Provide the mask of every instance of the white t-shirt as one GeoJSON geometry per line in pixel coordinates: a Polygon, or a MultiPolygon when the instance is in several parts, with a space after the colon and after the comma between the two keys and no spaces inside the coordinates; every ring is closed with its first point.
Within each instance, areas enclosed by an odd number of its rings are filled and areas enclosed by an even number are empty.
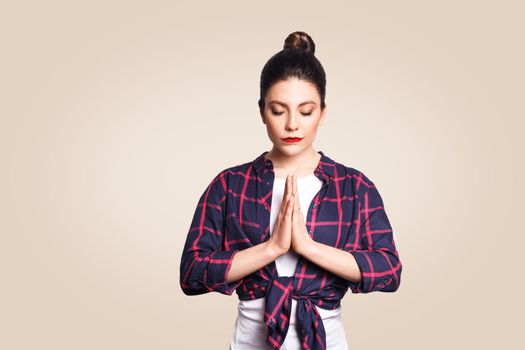
{"type": "MultiPolygon", "coordinates": [[[[238,314],[230,344],[230,350],[260,350],[269,348],[266,344],[267,327],[263,319],[265,298],[260,298],[253,300],[239,300],[238,307],[238,314]]],[[[315,305],[322,319],[326,334],[327,350],[348,350],[345,332],[341,316],[341,306],[334,310],[326,310],[315,305]]],[[[307,176],[297,178],[297,187],[301,210],[305,221],[307,213],[311,202],[322,186],[322,181],[313,173],[307,176]]],[[[300,338],[296,328],[296,313],[297,301],[292,298],[292,302],[289,328],[281,350],[301,350],[300,338]]],[[[276,177],[274,181],[270,219],[270,233],[272,233],[277,219],[284,193],[286,179],[276,177]]],[[[278,276],[293,276],[297,265],[298,255],[292,249],[275,260],[278,276]]]]}

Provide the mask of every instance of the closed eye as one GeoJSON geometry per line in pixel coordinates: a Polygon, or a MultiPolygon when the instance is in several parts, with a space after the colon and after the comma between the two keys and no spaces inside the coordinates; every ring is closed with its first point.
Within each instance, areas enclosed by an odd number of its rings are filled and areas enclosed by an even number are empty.
{"type": "MultiPolygon", "coordinates": [[[[285,112],[280,112],[272,111],[273,116],[274,115],[277,115],[278,116],[283,114],[285,112]]],[[[304,116],[311,116],[312,112],[308,112],[310,113],[300,113],[304,116]]]]}

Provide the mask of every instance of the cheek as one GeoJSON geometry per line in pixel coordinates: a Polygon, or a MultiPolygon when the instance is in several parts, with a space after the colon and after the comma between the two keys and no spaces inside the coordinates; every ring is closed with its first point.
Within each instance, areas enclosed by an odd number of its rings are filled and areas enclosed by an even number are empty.
{"type": "Polygon", "coordinates": [[[318,128],[318,127],[317,123],[311,123],[313,124],[306,125],[305,128],[305,132],[310,136],[315,136],[317,132],[318,128]]]}
{"type": "Polygon", "coordinates": [[[278,136],[280,135],[280,129],[278,125],[274,123],[272,124],[267,124],[267,127],[268,133],[273,135],[278,136]]]}
{"type": "Polygon", "coordinates": [[[278,137],[279,137],[279,135],[276,127],[267,123],[267,127],[266,127],[268,135],[271,138],[269,139],[274,139],[278,137]]]}

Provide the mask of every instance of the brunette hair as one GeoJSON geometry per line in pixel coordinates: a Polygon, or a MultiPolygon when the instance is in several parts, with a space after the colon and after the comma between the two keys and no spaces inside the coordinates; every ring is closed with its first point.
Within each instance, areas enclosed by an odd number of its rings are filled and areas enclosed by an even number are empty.
{"type": "Polygon", "coordinates": [[[293,77],[313,83],[320,94],[321,109],[325,109],[326,81],[325,72],[320,62],[315,56],[315,44],[313,40],[307,33],[300,31],[295,31],[287,36],[282,50],[272,56],[266,63],[262,69],[260,83],[260,98],[258,103],[261,114],[264,109],[264,100],[268,90],[274,83],[293,77]]]}

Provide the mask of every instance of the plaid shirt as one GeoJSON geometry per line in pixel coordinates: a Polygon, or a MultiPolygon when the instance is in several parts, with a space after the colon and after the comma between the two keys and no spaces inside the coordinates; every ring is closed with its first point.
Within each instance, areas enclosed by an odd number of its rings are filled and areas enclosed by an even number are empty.
{"type": "Polygon", "coordinates": [[[377,188],[362,172],[334,161],[320,151],[321,158],[314,172],[317,177],[323,181],[323,185],[312,201],[307,213],[306,228],[314,241],[347,251],[354,256],[363,277],[359,283],[344,279],[299,256],[294,276],[278,276],[275,261],[237,281],[227,283],[226,279],[235,254],[239,251],[264,242],[271,236],[269,231],[273,184],[275,175],[272,161],[264,157],[267,151],[259,155],[255,160],[223,170],[213,179],[199,199],[188,234],[181,259],[180,272],[180,285],[185,295],[198,295],[214,291],[228,295],[236,291],[240,300],[249,300],[265,297],[264,321],[268,328],[266,343],[273,349],[280,349],[288,330],[292,298],[297,299],[297,324],[302,343],[302,348],[315,350],[326,349],[326,335],[322,320],[314,304],[325,309],[336,309],[349,287],[353,293],[367,293],[376,291],[393,292],[399,288],[402,266],[395,244],[393,233],[377,188]]]}

